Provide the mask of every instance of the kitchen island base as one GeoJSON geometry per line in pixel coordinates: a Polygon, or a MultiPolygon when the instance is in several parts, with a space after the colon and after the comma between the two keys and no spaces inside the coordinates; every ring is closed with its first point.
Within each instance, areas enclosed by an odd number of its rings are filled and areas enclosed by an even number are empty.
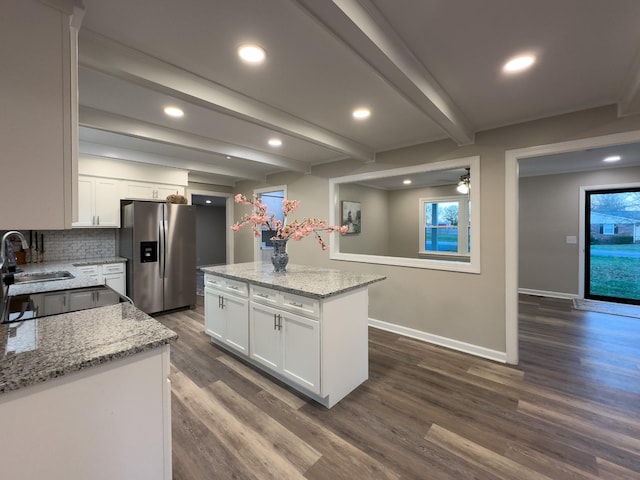
{"type": "Polygon", "coordinates": [[[214,342],[326,407],[330,408],[368,379],[368,284],[385,278],[380,276],[364,276],[291,265],[285,274],[273,275],[272,267],[254,263],[205,268],[205,331],[214,342]],[[331,278],[339,287],[327,288],[331,278]]]}

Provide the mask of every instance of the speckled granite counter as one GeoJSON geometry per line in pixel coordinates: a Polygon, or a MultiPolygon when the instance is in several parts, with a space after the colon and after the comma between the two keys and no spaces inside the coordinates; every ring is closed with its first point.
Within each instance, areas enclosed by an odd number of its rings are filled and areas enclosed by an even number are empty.
{"type": "Polygon", "coordinates": [[[75,277],[70,279],[31,283],[17,284],[9,286],[9,295],[22,295],[36,293],[43,293],[53,291],[89,287],[101,284],[100,282],[84,274],[76,268],[82,266],[126,262],[126,259],[119,257],[111,257],[107,258],[84,259],[72,263],[68,262],[49,262],[19,265],[21,272],[15,274],[16,277],[36,273],[41,273],[63,271],[68,271],[75,277]]]}
{"type": "Polygon", "coordinates": [[[223,277],[241,281],[245,281],[258,285],[300,295],[316,298],[325,298],[360,288],[385,279],[384,275],[365,274],[291,264],[287,265],[287,271],[283,273],[275,273],[271,264],[256,262],[235,264],[201,268],[202,272],[218,275],[223,277]]]}
{"type": "Polygon", "coordinates": [[[129,304],[123,303],[117,305],[52,316],[28,321],[0,325],[0,393],[5,393],[98,365],[174,342],[177,338],[176,334],[151,317],[129,304]]]}

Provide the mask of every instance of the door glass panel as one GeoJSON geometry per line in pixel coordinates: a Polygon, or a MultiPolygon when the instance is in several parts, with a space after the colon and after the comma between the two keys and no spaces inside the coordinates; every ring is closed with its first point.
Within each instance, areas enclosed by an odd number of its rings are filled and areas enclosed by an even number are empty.
{"type": "Polygon", "coordinates": [[[585,211],[587,247],[585,254],[585,298],[616,302],[640,304],[640,189],[611,189],[609,190],[596,190],[586,192],[585,211]]]}

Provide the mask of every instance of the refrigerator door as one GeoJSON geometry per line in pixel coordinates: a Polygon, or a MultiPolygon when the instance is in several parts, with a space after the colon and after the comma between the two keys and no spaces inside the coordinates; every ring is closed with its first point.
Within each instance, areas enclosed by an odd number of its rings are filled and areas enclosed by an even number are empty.
{"type": "Polygon", "coordinates": [[[162,251],[164,270],[164,310],[168,310],[182,307],[196,305],[196,259],[195,236],[195,207],[190,205],[164,204],[164,223],[166,227],[164,243],[164,250],[162,251]]]}
{"type": "Polygon", "coordinates": [[[163,217],[163,204],[152,202],[134,202],[124,207],[131,210],[132,246],[131,276],[127,280],[131,284],[130,296],[138,308],[147,313],[155,313],[163,310],[163,281],[161,269],[160,254],[161,237],[160,236],[163,217]]]}

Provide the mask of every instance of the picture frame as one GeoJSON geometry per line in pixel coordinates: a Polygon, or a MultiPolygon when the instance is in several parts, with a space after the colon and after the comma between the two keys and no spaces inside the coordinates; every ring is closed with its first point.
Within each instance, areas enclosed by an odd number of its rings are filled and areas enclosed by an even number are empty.
{"type": "Polygon", "coordinates": [[[361,221],[362,217],[361,204],[360,202],[343,200],[341,203],[341,225],[344,226],[346,225],[348,229],[346,234],[357,234],[361,233],[361,221]]]}

